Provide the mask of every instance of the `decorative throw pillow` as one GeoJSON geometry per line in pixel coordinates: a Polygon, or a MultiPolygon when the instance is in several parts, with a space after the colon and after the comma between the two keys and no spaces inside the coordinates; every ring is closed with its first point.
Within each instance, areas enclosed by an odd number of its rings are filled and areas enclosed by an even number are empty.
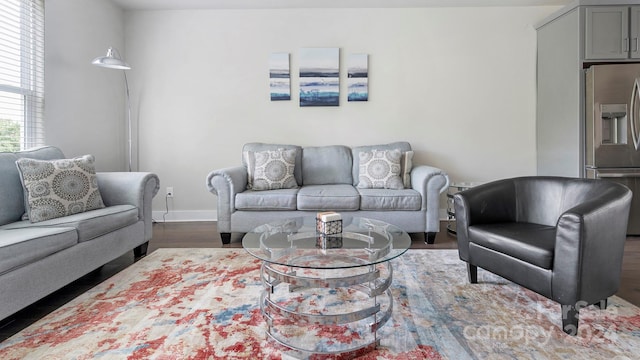
{"type": "Polygon", "coordinates": [[[247,164],[248,178],[248,188],[254,190],[269,190],[293,188],[298,186],[294,176],[296,149],[278,149],[276,150],[270,150],[255,152],[251,151],[247,151],[245,160],[247,164]]]}
{"type": "Polygon", "coordinates": [[[404,188],[403,182],[400,176],[401,172],[401,162],[402,152],[396,149],[392,150],[374,150],[370,151],[363,151],[359,153],[359,179],[358,188],[375,188],[400,189],[404,188]]]}
{"type": "Polygon", "coordinates": [[[91,154],[72,159],[42,160],[24,158],[16,161],[25,193],[26,207],[30,221],[33,223],[74,214],[105,207],[99,191],[94,162],[94,158],[91,154]]]}
{"type": "Polygon", "coordinates": [[[411,176],[410,176],[413,164],[413,159],[414,151],[407,151],[402,153],[401,164],[401,171],[403,184],[404,188],[411,188],[411,176]]]}

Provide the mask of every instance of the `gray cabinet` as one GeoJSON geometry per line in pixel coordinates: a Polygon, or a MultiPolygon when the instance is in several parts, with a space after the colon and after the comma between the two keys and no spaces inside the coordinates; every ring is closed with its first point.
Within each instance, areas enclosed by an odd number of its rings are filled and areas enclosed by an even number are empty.
{"type": "Polygon", "coordinates": [[[536,134],[537,174],[574,177],[581,177],[583,160],[581,149],[583,145],[581,135],[583,108],[581,104],[581,91],[583,84],[581,57],[583,52],[580,34],[581,17],[579,9],[574,9],[538,28],[537,37],[537,89],[536,134]]]}
{"type": "Polygon", "coordinates": [[[628,57],[629,31],[628,18],[629,20],[629,9],[626,7],[586,7],[585,34],[585,59],[625,59],[628,57]]]}
{"type": "Polygon", "coordinates": [[[621,59],[640,58],[640,52],[638,49],[638,35],[640,32],[640,6],[594,6],[585,8],[585,54],[584,58],[587,60],[612,60],[621,59]]]}
{"type": "Polygon", "coordinates": [[[631,47],[630,57],[634,59],[640,59],[640,6],[634,6],[630,8],[630,49],[631,47]]]}
{"type": "Polygon", "coordinates": [[[537,73],[536,142],[537,174],[577,177],[584,177],[585,156],[584,152],[585,114],[585,69],[594,64],[607,63],[623,63],[640,62],[640,7],[637,0],[574,0],[568,5],[554,13],[536,25],[537,35],[537,73]]]}

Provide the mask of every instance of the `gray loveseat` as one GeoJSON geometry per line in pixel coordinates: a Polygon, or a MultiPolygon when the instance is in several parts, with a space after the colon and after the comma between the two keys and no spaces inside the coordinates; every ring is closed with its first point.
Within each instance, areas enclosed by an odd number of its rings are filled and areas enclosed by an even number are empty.
{"type": "Polygon", "coordinates": [[[217,224],[223,243],[229,244],[232,232],[245,233],[264,223],[305,215],[314,215],[319,211],[336,211],[345,215],[358,216],[381,220],[395,225],[410,233],[425,233],[425,240],[432,244],[439,229],[439,206],[440,194],[447,188],[449,181],[447,174],[441,169],[425,165],[412,165],[408,175],[410,186],[399,189],[377,188],[359,188],[360,153],[375,150],[388,150],[397,149],[404,153],[412,151],[409,142],[397,142],[388,144],[356,147],[351,148],[341,145],[310,147],[277,144],[249,143],[243,146],[243,165],[216,170],[209,173],[206,180],[207,189],[217,196],[217,224]],[[248,173],[246,153],[279,149],[295,149],[294,177],[298,186],[284,189],[256,191],[248,188],[248,173]]]}
{"type": "Polygon", "coordinates": [[[155,174],[138,172],[97,173],[98,186],[105,207],[76,214],[33,223],[29,220],[22,220],[25,209],[25,198],[16,162],[20,158],[47,160],[64,159],[64,154],[56,147],[44,147],[36,149],[13,153],[0,152],[0,320],[5,318],[133,249],[136,257],[144,256],[152,233],[151,202],[159,188],[159,179],[155,174]]]}

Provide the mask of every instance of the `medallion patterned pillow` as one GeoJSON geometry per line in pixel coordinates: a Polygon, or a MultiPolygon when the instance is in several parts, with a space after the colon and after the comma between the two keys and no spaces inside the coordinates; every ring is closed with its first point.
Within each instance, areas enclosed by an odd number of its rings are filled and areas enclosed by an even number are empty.
{"type": "Polygon", "coordinates": [[[72,159],[42,160],[24,158],[16,161],[21,178],[25,193],[26,204],[29,220],[33,223],[65,216],[105,207],[99,191],[94,163],[94,158],[91,154],[72,159]]]}
{"type": "Polygon", "coordinates": [[[401,171],[401,161],[402,151],[395,149],[393,150],[381,150],[363,151],[359,153],[359,179],[358,188],[365,188],[404,189],[402,178],[400,177],[401,171]]]}
{"type": "Polygon", "coordinates": [[[279,189],[296,188],[298,185],[295,179],[294,174],[296,149],[279,149],[277,150],[269,150],[256,152],[248,151],[245,156],[248,169],[248,188],[254,190],[272,190],[279,189]]]}

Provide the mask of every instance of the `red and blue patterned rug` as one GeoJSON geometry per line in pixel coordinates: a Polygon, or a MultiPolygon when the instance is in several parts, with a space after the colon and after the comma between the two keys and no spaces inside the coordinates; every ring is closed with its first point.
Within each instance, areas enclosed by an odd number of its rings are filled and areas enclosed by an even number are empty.
{"type": "MultiPolygon", "coordinates": [[[[0,343],[0,359],[288,359],[297,356],[265,337],[266,324],[259,309],[260,279],[260,263],[241,249],[201,249],[160,249],[60,308],[16,335],[0,343]]],[[[379,330],[380,345],[371,352],[361,355],[360,359],[636,359],[640,343],[640,309],[616,296],[609,299],[609,306],[604,312],[592,306],[582,309],[578,337],[569,337],[560,330],[560,305],[485,271],[479,270],[479,285],[467,283],[466,268],[454,250],[411,250],[394,261],[392,292],[394,299],[393,318],[379,330]]],[[[362,336],[356,332],[332,333],[334,340],[328,341],[323,326],[309,326],[304,335],[314,341],[350,343],[362,336]]]]}

